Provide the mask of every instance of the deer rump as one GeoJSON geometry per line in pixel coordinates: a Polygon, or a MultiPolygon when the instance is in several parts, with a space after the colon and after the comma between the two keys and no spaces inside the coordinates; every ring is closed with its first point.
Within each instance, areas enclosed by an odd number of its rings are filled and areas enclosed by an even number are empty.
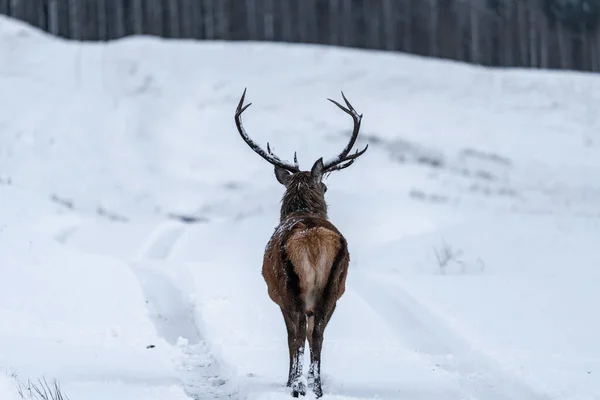
{"type": "MultiPolygon", "coordinates": [[[[349,260],[346,241],[339,231],[328,221],[320,218],[304,217],[294,221],[287,229],[275,233],[273,238],[266,251],[263,266],[263,275],[267,284],[270,298],[281,307],[286,308],[291,305],[298,311],[304,313],[309,317],[315,314],[325,315],[329,313],[337,300],[342,296],[345,290],[345,281],[349,260]]],[[[309,337],[312,330],[309,325],[309,337]]]]}

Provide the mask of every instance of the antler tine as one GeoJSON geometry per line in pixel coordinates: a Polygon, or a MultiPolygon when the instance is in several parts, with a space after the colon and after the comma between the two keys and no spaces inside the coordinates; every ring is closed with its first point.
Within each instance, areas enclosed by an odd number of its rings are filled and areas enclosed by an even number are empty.
{"type": "Polygon", "coordinates": [[[347,106],[347,108],[336,101],[328,98],[329,100],[343,111],[348,114],[353,118],[354,125],[351,137],[348,143],[341,153],[336,157],[328,161],[324,165],[324,171],[333,171],[345,168],[351,165],[355,159],[366,152],[368,145],[362,150],[355,153],[349,156],[348,155],[356,141],[359,133],[362,119],[362,114],[358,114],[342,92],[341,92],[343,99],[347,106]],[[350,160],[352,161],[341,165],[339,164],[342,163],[350,160]]]}
{"type": "Polygon", "coordinates": [[[368,147],[368,143],[363,150],[359,151],[358,150],[353,154],[344,158],[344,164],[338,164],[328,169],[328,171],[334,171],[343,169],[348,167],[353,164],[356,159],[357,158],[366,152],[366,151],[368,147]]]}
{"type": "Polygon", "coordinates": [[[241,115],[252,103],[243,106],[247,89],[245,88],[240,100],[236,109],[235,116],[236,127],[242,138],[246,142],[250,148],[264,159],[271,164],[282,168],[294,173],[300,171],[296,157],[295,158],[295,166],[281,160],[279,157],[272,153],[268,142],[267,145],[267,149],[268,153],[266,152],[250,138],[243,126],[241,119],[241,115]]]}
{"type": "MultiPolygon", "coordinates": [[[[286,163],[280,159],[276,154],[274,154],[270,147],[270,145],[268,141],[267,144],[267,151],[271,157],[282,163],[286,163]]],[[[294,154],[294,167],[298,169],[299,172],[299,164],[297,160],[297,156],[295,151],[294,154]]]]}
{"type": "Polygon", "coordinates": [[[355,160],[351,160],[347,162],[346,163],[337,165],[327,170],[327,172],[331,172],[341,170],[348,167],[353,164],[355,160]]]}

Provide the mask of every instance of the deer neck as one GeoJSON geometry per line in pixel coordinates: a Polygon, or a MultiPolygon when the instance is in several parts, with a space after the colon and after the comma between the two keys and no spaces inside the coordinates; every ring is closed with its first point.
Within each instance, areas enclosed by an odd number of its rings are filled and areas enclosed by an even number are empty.
{"type": "Polygon", "coordinates": [[[286,193],[282,199],[282,203],[280,215],[280,221],[283,221],[292,215],[308,215],[317,216],[326,219],[328,218],[327,211],[327,205],[322,195],[314,194],[309,194],[293,192],[286,193]]]}

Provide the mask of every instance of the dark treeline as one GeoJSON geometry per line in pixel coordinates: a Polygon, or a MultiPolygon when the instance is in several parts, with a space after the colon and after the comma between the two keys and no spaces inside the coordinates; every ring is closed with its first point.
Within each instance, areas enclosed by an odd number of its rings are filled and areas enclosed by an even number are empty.
{"type": "Polygon", "coordinates": [[[76,40],[109,40],[136,34],[145,34],[171,38],[183,38],[237,40],[259,40],[324,44],[405,52],[415,54],[454,59],[485,65],[567,69],[600,71],[600,35],[597,22],[600,14],[600,0],[0,0],[0,12],[25,21],[55,35],[76,40]]]}

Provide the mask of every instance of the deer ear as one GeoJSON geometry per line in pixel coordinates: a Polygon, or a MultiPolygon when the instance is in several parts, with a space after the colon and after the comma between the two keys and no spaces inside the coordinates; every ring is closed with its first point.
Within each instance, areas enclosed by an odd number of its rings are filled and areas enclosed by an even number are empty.
{"type": "Polygon", "coordinates": [[[324,167],[323,162],[323,158],[319,158],[314,164],[312,168],[311,169],[311,175],[313,179],[317,182],[321,182],[323,174],[323,169],[324,167]]]}
{"type": "Polygon", "coordinates": [[[290,172],[284,169],[277,166],[275,166],[274,170],[276,178],[277,178],[278,182],[285,186],[289,183],[289,181],[291,174],[290,172]]]}

